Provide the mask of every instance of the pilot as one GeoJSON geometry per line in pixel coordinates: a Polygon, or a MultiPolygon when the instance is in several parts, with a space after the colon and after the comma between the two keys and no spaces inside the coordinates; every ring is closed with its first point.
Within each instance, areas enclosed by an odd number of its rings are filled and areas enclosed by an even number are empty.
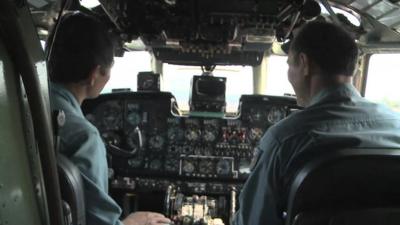
{"type": "MultiPolygon", "coordinates": [[[[80,170],[84,185],[87,225],[156,225],[167,224],[171,222],[161,214],[150,212],[136,212],[131,214],[121,222],[119,218],[122,210],[108,194],[108,168],[106,158],[106,150],[98,131],[90,122],[85,119],[80,107],[84,99],[97,97],[109,79],[111,67],[113,66],[113,46],[105,28],[93,17],[76,12],[63,16],[57,30],[50,35],[49,40],[53,40],[48,64],[50,80],[50,97],[52,110],[63,110],[66,115],[66,124],[59,130],[60,140],[60,152],[66,155],[80,170]]],[[[47,43],[48,52],[51,44],[47,43]]]]}
{"type": "Polygon", "coordinates": [[[254,166],[250,175],[243,188],[239,198],[239,207],[232,224],[241,225],[275,225],[284,223],[284,214],[289,183],[292,176],[295,171],[291,162],[301,153],[315,147],[321,152],[327,149],[322,146],[334,146],[339,148],[362,147],[375,147],[400,148],[400,115],[381,105],[370,102],[360,96],[357,90],[352,85],[352,77],[357,63],[358,53],[358,48],[352,36],[340,27],[330,23],[316,21],[308,23],[302,27],[292,41],[289,49],[288,60],[288,78],[296,93],[298,105],[305,106],[304,110],[296,112],[272,127],[265,133],[255,151],[254,166]]]}

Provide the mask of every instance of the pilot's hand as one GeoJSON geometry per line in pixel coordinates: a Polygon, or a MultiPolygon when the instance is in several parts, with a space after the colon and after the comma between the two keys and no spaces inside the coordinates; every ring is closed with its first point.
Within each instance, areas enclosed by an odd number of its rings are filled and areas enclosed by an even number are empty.
{"type": "Polygon", "coordinates": [[[132,213],[125,218],[122,222],[125,225],[166,225],[171,223],[171,220],[167,218],[163,215],[158,213],[150,212],[134,212],[136,213],[132,213]]]}

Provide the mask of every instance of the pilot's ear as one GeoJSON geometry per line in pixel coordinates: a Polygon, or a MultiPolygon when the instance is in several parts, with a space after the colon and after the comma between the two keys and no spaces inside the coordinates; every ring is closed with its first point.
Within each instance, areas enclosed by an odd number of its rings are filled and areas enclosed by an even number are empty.
{"type": "Polygon", "coordinates": [[[94,85],[96,80],[97,80],[98,76],[100,76],[101,69],[100,65],[98,65],[92,69],[89,76],[88,81],[89,86],[93,86],[94,85]]]}
{"type": "Polygon", "coordinates": [[[299,62],[302,68],[303,74],[305,76],[311,75],[310,74],[310,62],[309,58],[306,54],[302,53],[299,53],[299,62]]]}

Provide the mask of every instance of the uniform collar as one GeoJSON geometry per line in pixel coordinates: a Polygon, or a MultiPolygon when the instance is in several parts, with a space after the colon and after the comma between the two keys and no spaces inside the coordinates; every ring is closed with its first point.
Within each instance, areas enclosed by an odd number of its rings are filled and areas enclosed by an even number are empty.
{"type": "Polygon", "coordinates": [[[310,107],[318,104],[323,103],[329,100],[341,98],[341,99],[346,98],[350,100],[355,100],[356,98],[360,98],[361,96],[358,91],[352,84],[348,83],[344,84],[342,84],[337,86],[326,88],[322,90],[316,95],[311,99],[310,104],[306,107],[310,107]]]}
{"type": "Polygon", "coordinates": [[[50,82],[50,88],[52,93],[55,93],[62,97],[64,100],[71,104],[71,105],[76,112],[83,116],[83,115],[80,104],[79,103],[75,96],[67,89],[61,84],[52,82],[50,82]]]}

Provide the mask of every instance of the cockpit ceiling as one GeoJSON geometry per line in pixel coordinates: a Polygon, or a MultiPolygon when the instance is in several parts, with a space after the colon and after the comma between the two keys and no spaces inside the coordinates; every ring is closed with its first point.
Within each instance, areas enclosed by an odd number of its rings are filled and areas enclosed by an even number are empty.
{"type": "MultiPolygon", "coordinates": [[[[291,37],[291,29],[319,15],[320,7],[327,0],[229,0],[115,0],[100,0],[101,6],[93,8],[93,11],[111,24],[122,49],[137,50],[128,44],[139,37],[144,44],[146,49],[152,51],[157,58],[163,61],[176,64],[199,65],[227,65],[231,64],[248,65],[258,65],[261,61],[265,51],[270,51],[273,42],[282,42],[291,37]]],[[[377,43],[400,44],[400,0],[331,0],[330,5],[353,13],[359,18],[361,23],[360,27],[349,25],[341,18],[340,22],[358,37],[360,46],[373,45],[377,43]]],[[[55,9],[53,0],[28,0],[36,16],[48,9],[55,9]]],[[[78,0],[66,0],[72,11],[79,4],[78,0]]],[[[39,26],[44,27],[44,22],[53,20],[36,19],[39,26]]],[[[42,14],[49,17],[58,15],[53,12],[53,14],[42,14]]]]}
{"type": "Polygon", "coordinates": [[[400,0],[335,0],[334,2],[340,3],[340,4],[348,7],[354,9],[359,12],[370,16],[388,27],[400,33],[400,0]]]}
{"type": "Polygon", "coordinates": [[[330,2],[333,4],[331,5],[354,11],[360,18],[363,26],[367,33],[360,39],[366,45],[370,44],[373,45],[378,42],[389,43],[400,43],[400,0],[335,0],[330,2]]]}

